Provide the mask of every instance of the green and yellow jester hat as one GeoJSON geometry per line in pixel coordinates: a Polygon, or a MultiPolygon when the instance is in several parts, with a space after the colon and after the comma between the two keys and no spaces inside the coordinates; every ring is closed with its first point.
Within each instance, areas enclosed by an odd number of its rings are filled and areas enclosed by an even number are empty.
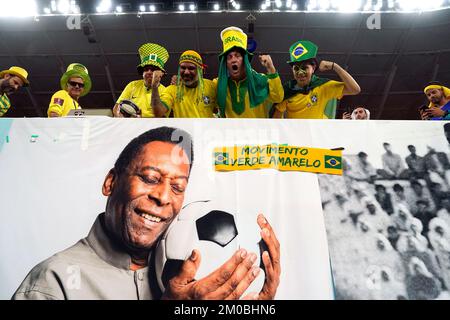
{"type": "Polygon", "coordinates": [[[60,85],[63,90],[67,90],[67,84],[70,78],[74,77],[78,77],[82,79],[83,79],[84,84],[84,88],[80,96],[84,96],[88,94],[91,89],[92,85],[91,79],[88,73],[88,69],[83,65],[79,63],[73,63],[68,66],[66,71],[62,76],[60,80],[60,85]]]}
{"type": "Polygon", "coordinates": [[[258,106],[266,100],[269,94],[268,82],[266,76],[260,74],[253,70],[250,64],[251,53],[247,51],[247,36],[241,28],[231,26],[222,30],[220,36],[223,43],[223,51],[219,56],[219,72],[218,79],[217,100],[219,107],[221,117],[225,116],[226,99],[228,88],[230,93],[233,111],[237,114],[242,114],[245,109],[245,97],[248,91],[251,108],[258,106]],[[246,73],[245,83],[239,91],[229,78],[229,74],[227,69],[226,60],[227,54],[231,51],[237,48],[243,53],[243,57],[246,73]]]}
{"type": "Polygon", "coordinates": [[[164,72],[165,72],[164,66],[169,58],[169,54],[167,50],[163,47],[157,44],[151,43],[146,43],[139,48],[138,51],[140,57],[141,63],[137,67],[138,72],[142,75],[145,66],[152,65],[157,67],[164,72]]]}
{"type": "MultiPolygon", "coordinates": [[[[197,68],[198,84],[196,88],[197,92],[197,96],[201,99],[203,96],[204,87],[203,74],[203,70],[207,67],[204,65],[200,54],[193,50],[187,50],[180,55],[179,61],[179,65],[186,62],[194,64],[197,68]]],[[[180,73],[180,67],[178,67],[177,84],[177,101],[182,101],[185,87],[181,80],[180,73]]]]}

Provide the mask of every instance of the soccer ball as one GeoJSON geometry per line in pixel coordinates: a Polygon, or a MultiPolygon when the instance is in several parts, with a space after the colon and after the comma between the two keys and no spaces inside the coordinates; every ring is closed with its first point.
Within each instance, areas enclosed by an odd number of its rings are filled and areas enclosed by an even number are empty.
{"type": "Polygon", "coordinates": [[[136,116],[141,114],[141,110],[139,108],[133,101],[129,100],[122,100],[119,105],[119,109],[121,114],[125,117],[136,117],[136,116]]]}
{"type": "Polygon", "coordinates": [[[201,262],[195,278],[197,280],[206,276],[218,268],[230,258],[239,248],[243,248],[250,252],[256,253],[257,257],[255,264],[259,265],[262,270],[246,292],[259,292],[263,286],[265,275],[261,255],[267,248],[260,236],[259,227],[256,222],[256,216],[246,218],[242,216],[238,217],[233,211],[226,208],[213,201],[207,200],[190,203],[186,205],[162,237],[155,251],[154,267],[159,288],[164,292],[169,280],[178,274],[182,264],[191,254],[193,249],[199,250],[201,254],[201,262]],[[247,222],[250,218],[252,223],[247,222]]]}

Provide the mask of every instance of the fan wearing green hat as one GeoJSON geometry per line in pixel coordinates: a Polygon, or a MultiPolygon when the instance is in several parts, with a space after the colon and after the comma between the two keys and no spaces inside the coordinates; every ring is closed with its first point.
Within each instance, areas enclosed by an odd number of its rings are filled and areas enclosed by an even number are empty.
{"type": "MultiPolygon", "coordinates": [[[[192,50],[187,50],[180,55],[178,73],[176,83],[167,87],[160,97],[156,92],[152,96],[152,106],[156,114],[160,114],[164,115],[172,110],[175,118],[212,118],[217,108],[216,99],[216,86],[213,80],[203,79],[203,71],[206,66],[204,64],[200,54],[192,50]]],[[[152,84],[153,90],[158,84],[160,79],[154,77],[152,84]]]]}
{"type": "Polygon", "coordinates": [[[298,41],[291,46],[289,50],[290,56],[290,61],[286,62],[291,66],[294,79],[284,85],[284,101],[275,106],[273,118],[281,118],[286,111],[287,118],[320,119],[334,119],[336,111],[337,101],[345,95],[355,95],[360,92],[360,88],[358,84],[349,73],[336,63],[324,60],[319,63],[316,58],[318,47],[313,43],[309,41],[298,41]],[[318,68],[321,72],[334,71],[342,81],[335,81],[319,77],[314,74],[318,68]]]}
{"type": "Polygon", "coordinates": [[[133,81],[127,85],[118,99],[113,109],[113,113],[115,117],[139,117],[152,118],[156,116],[162,118],[165,114],[155,114],[151,104],[152,93],[156,91],[160,94],[164,91],[165,87],[160,83],[153,89],[152,85],[153,77],[161,78],[165,71],[164,66],[169,57],[168,51],[163,47],[157,44],[151,43],[146,43],[139,48],[138,51],[141,62],[137,67],[137,71],[141,75],[142,79],[133,81]],[[136,113],[130,114],[120,107],[122,101],[130,101],[136,105],[139,109],[136,113]]]}
{"type": "Polygon", "coordinates": [[[4,115],[8,111],[11,106],[9,96],[19,90],[20,87],[25,87],[29,85],[29,81],[27,80],[28,72],[24,69],[20,67],[14,66],[9,69],[1,71],[0,74],[0,117],[4,115]]]}
{"type": "Polygon", "coordinates": [[[223,51],[219,56],[220,61],[218,78],[214,79],[217,83],[217,101],[219,108],[220,116],[230,118],[268,118],[268,110],[273,103],[280,103],[283,99],[283,90],[281,80],[274,66],[270,55],[260,55],[259,59],[263,67],[266,68],[267,74],[261,74],[252,69],[250,62],[252,55],[247,49],[247,36],[240,28],[234,27],[229,27],[221,31],[221,39],[223,43],[223,51]]]}
{"type": "Polygon", "coordinates": [[[57,91],[51,98],[47,112],[48,117],[65,117],[72,109],[81,109],[81,108],[78,102],[79,98],[88,94],[92,87],[92,83],[86,67],[79,63],[73,63],[68,66],[66,71],[60,79],[60,85],[62,90],[57,91]]]}

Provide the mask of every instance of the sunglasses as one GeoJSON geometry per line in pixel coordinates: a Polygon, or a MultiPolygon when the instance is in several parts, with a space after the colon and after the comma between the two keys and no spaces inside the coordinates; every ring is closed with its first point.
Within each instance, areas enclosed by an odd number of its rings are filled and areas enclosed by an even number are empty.
{"type": "Polygon", "coordinates": [[[71,81],[67,82],[73,87],[75,87],[84,88],[84,84],[82,83],[71,81]]]}

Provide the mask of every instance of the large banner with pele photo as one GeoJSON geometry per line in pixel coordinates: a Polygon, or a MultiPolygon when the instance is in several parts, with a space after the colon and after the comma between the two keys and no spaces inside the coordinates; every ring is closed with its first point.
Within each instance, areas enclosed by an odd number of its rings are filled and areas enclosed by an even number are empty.
{"type": "MultiPolygon", "coordinates": [[[[139,287],[152,286],[151,298],[157,298],[165,291],[170,279],[177,275],[184,260],[190,257],[193,249],[197,249],[202,257],[194,279],[202,279],[218,268],[240,248],[255,254],[254,266],[260,271],[241,297],[250,292],[260,292],[269,272],[272,279],[271,291],[275,293],[275,299],[334,299],[334,293],[328,248],[317,175],[322,173],[339,176],[342,172],[342,150],[331,150],[341,146],[331,141],[329,145],[316,145],[314,134],[317,121],[277,121],[213,119],[209,120],[169,119],[159,120],[92,118],[31,119],[0,119],[0,201],[2,222],[0,226],[0,299],[10,299],[23,281],[44,274],[51,278],[58,274],[56,284],[64,288],[63,298],[74,299],[93,298],[133,298],[114,276],[113,270],[92,267],[98,263],[86,263],[81,259],[95,259],[90,255],[81,255],[66,266],[54,265],[63,255],[58,255],[43,267],[53,266],[57,271],[46,273],[41,264],[29,275],[31,269],[56,253],[68,248],[87,236],[97,216],[115,204],[109,189],[122,183],[122,193],[132,198],[124,207],[130,215],[117,221],[139,231],[131,236],[136,237],[170,220],[161,208],[169,206],[175,217],[163,234],[155,234],[157,241],[148,260],[148,273],[139,287]],[[166,144],[156,144],[159,151],[142,150],[136,153],[125,151],[124,159],[130,163],[119,175],[111,175],[110,170],[127,144],[142,133],[164,126],[181,129],[192,136],[193,148],[192,168],[185,173],[172,175],[171,170],[185,170],[186,166],[177,155],[161,157],[167,151],[166,144]],[[274,233],[264,242],[258,218],[262,213],[274,233]],[[132,195],[139,194],[141,186],[150,187],[164,185],[166,191],[133,198],[132,195]],[[132,175],[132,166],[143,166],[143,172],[126,180],[120,175],[132,175]],[[272,264],[269,271],[263,257],[265,251],[270,253],[272,264]],[[162,210],[143,210],[143,202],[153,204],[162,210]],[[279,249],[265,243],[276,237],[279,249]],[[96,289],[97,297],[91,289],[104,280],[105,284],[96,289]],[[146,164],[148,160],[159,159],[157,164],[146,164]],[[182,210],[170,201],[176,198],[182,210]]],[[[58,292],[52,289],[46,298],[58,298],[58,292]]],[[[179,141],[179,129],[173,132],[174,144],[179,141]]],[[[39,297],[23,291],[19,297],[39,297]]],[[[115,256],[105,254],[105,264],[115,256]]],[[[148,298],[147,293],[135,298],[148,298]]],[[[125,274],[137,272],[131,268],[125,274]]]]}
{"type": "MultiPolygon", "coordinates": [[[[143,278],[152,291],[150,298],[156,299],[165,292],[171,278],[177,275],[184,260],[189,259],[194,248],[202,255],[194,280],[203,279],[219,267],[240,248],[255,253],[258,273],[241,297],[250,292],[258,292],[264,287],[267,274],[276,274],[274,299],[448,299],[450,284],[450,200],[449,128],[439,121],[357,121],[305,120],[297,121],[213,119],[209,120],[167,119],[161,120],[98,118],[29,119],[0,119],[0,199],[2,223],[0,227],[0,299],[10,299],[32,268],[56,253],[68,248],[87,236],[99,213],[106,212],[113,201],[106,182],[115,185],[121,181],[127,194],[139,194],[138,185],[152,186],[164,183],[166,171],[185,165],[188,175],[177,175],[167,188],[179,201],[179,211],[166,194],[149,193],[144,200],[156,205],[173,207],[174,219],[170,220],[162,211],[144,211],[139,197],[129,200],[131,226],[143,231],[170,222],[162,234],[156,234],[157,241],[147,262],[148,276],[143,278]],[[192,136],[193,150],[182,149],[193,155],[187,166],[177,154],[163,157],[165,150],[125,153],[127,161],[151,173],[138,174],[135,180],[114,180],[110,173],[122,151],[137,135],[163,127],[178,128],[172,132],[175,145],[180,139],[180,132],[186,132],[192,136]],[[278,254],[262,240],[259,213],[265,216],[279,244],[278,273],[267,269],[263,252],[270,251],[273,259],[278,254]],[[147,159],[161,159],[157,165],[148,165],[147,159]]],[[[65,289],[65,298],[74,299],[93,298],[90,288],[104,277],[110,286],[117,284],[114,290],[104,290],[102,298],[131,298],[115,277],[75,262],[58,271],[58,281],[65,289]]]]}

